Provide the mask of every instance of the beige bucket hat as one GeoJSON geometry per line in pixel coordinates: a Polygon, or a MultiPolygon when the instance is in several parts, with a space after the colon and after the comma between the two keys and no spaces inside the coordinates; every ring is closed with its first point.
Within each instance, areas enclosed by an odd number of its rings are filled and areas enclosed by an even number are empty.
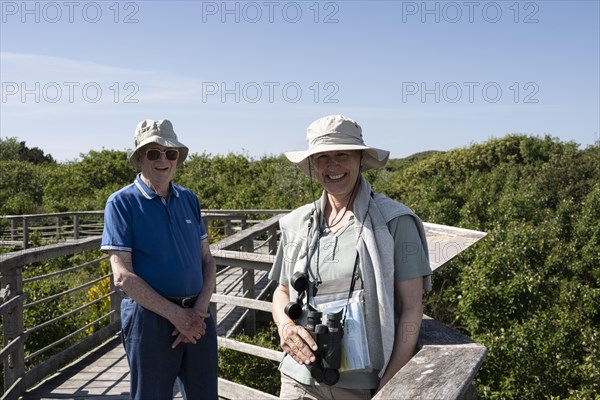
{"type": "Polygon", "coordinates": [[[373,168],[378,168],[384,166],[389,158],[389,151],[371,147],[365,145],[362,135],[362,128],[356,122],[351,119],[341,115],[329,115],[321,118],[310,124],[307,130],[308,151],[285,152],[286,157],[308,175],[310,175],[309,166],[309,157],[315,154],[328,151],[345,150],[363,150],[362,166],[361,171],[366,171],[373,168]]]}
{"type": "Polygon", "coordinates": [[[166,147],[175,147],[179,149],[179,157],[176,164],[180,166],[187,157],[189,150],[185,145],[178,141],[176,133],[174,131],[172,123],[168,120],[154,120],[146,119],[138,124],[135,131],[134,136],[135,149],[130,154],[128,159],[130,163],[137,167],[137,158],[135,156],[139,149],[150,143],[157,143],[166,147]]]}

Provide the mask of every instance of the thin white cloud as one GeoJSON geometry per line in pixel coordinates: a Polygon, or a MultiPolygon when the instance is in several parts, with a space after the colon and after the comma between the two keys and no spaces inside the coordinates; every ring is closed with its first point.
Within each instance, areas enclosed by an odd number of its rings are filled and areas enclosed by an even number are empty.
{"type": "Polygon", "coordinates": [[[121,104],[138,104],[154,102],[182,103],[200,95],[195,88],[201,87],[201,81],[173,75],[155,70],[133,69],[87,61],[42,55],[0,52],[2,91],[1,101],[3,107],[25,109],[38,112],[52,111],[57,112],[65,111],[73,112],[74,108],[112,107],[121,104]]]}

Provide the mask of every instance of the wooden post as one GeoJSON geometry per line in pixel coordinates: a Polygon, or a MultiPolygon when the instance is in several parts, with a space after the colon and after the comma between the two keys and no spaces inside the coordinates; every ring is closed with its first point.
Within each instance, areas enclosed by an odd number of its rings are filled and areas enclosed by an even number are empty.
{"type": "Polygon", "coordinates": [[[14,241],[16,240],[17,234],[17,225],[15,217],[10,219],[11,227],[11,240],[14,241]]]}
{"type": "Polygon", "coordinates": [[[62,217],[58,216],[56,218],[56,234],[58,240],[61,236],[61,218],[62,217]]]}
{"type": "MultiPolygon", "coordinates": [[[[255,299],[255,282],[254,269],[250,268],[242,268],[243,277],[242,284],[244,297],[255,299]]],[[[247,314],[244,320],[244,329],[246,334],[250,336],[254,336],[256,332],[256,312],[252,309],[247,309],[247,314]]],[[[250,253],[254,253],[253,238],[251,237],[246,241],[242,247],[242,251],[250,253]]]]}
{"type": "Polygon", "coordinates": [[[110,323],[118,321],[121,319],[120,313],[122,296],[120,291],[116,287],[114,283],[114,277],[111,273],[110,278],[110,289],[111,293],[110,297],[110,311],[114,311],[110,317],[110,323]]]}
{"type": "Polygon", "coordinates": [[[6,295],[5,302],[15,297],[20,296],[19,300],[14,307],[3,316],[3,347],[6,347],[13,340],[18,338],[22,339],[16,345],[14,349],[4,361],[3,365],[4,369],[4,390],[6,391],[18,380],[23,377],[25,372],[24,349],[24,342],[23,333],[24,329],[22,283],[22,279],[21,268],[12,268],[4,272],[1,278],[1,284],[6,295]]]}
{"type": "Polygon", "coordinates": [[[277,228],[278,227],[274,226],[268,230],[268,234],[270,238],[269,241],[269,254],[272,255],[276,254],[277,248],[277,228]]]}
{"type": "Polygon", "coordinates": [[[224,233],[226,237],[232,235],[233,231],[232,226],[232,222],[230,218],[226,218],[224,221],[224,233]]]}
{"type": "Polygon", "coordinates": [[[28,248],[29,236],[28,221],[27,217],[23,217],[23,249],[27,249],[28,248]]]}
{"type": "MultiPolygon", "coordinates": [[[[211,301],[209,305],[209,310],[210,314],[213,318],[215,325],[217,325],[217,303],[211,301]]],[[[213,293],[217,293],[217,288],[215,284],[215,287],[213,291],[213,293]]]]}
{"type": "Polygon", "coordinates": [[[77,214],[75,214],[73,218],[73,225],[74,235],[74,239],[79,239],[80,235],[79,234],[79,220],[80,222],[79,215],[77,214]]]}

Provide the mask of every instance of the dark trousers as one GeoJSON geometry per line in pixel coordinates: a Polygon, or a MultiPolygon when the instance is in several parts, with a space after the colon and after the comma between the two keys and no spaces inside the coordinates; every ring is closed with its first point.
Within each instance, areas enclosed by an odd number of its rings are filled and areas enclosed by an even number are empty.
{"type": "Polygon", "coordinates": [[[173,387],[177,378],[184,399],[191,400],[217,399],[217,340],[215,324],[212,316],[206,319],[206,334],[195,344],[182,343],[172,350],[171,345],[176,337],[171,335],[175,328],[168,320],[140,306],[131,299],[124,299],[121,304],[122,329],[121,333],[130,368],[132,398],[136,400],[164,400],[173,398],[173,387]]]}

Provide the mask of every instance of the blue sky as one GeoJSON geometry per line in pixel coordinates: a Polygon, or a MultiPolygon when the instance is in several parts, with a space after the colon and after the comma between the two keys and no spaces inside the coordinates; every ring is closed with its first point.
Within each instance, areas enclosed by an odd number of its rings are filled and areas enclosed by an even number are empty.
{"type": "Polygon", "coordinates": [[[1,1],[0,6],[0,136],[24,139],[30,147],[37,146],[61,161],[76,159],[90,150],[132,148],[135,124],[144,119],[171,119],[181,140],[195,153],[227,154],[243,152],[255,157],[306,148],[305,129],[312,121],[324,115],[343,114],[361,123],[367,144],[390,150],[393,158],[404,157],[419,151],[456,149],[510,133],[547,134],[585,146],[594,143],[600,135],[600,9],[598,1],[254,1],[119,1],[1,1]]]}

